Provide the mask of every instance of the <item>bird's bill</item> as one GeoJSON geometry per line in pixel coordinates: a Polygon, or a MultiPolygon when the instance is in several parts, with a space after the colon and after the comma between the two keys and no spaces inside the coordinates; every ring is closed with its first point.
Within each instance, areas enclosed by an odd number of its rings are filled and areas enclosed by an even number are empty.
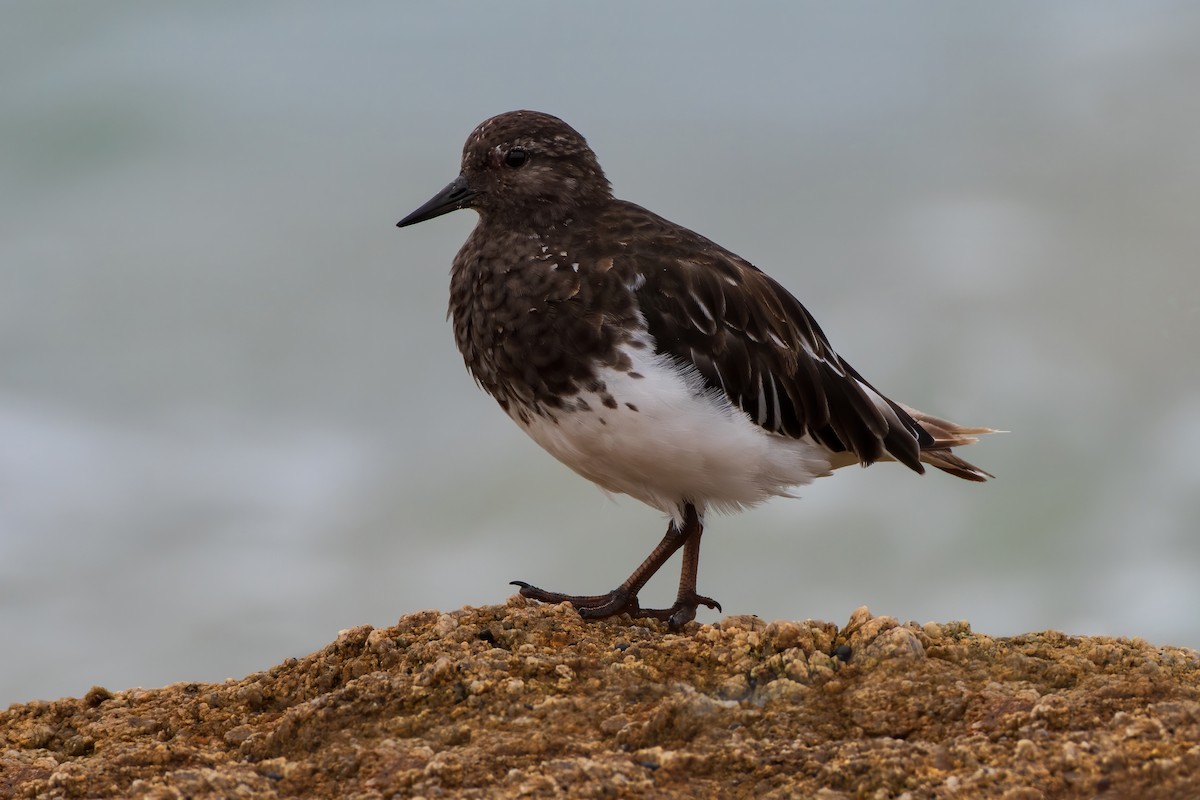
{"type": "Polygon", "coordinates": [[[397,223],[397,227],[403,227],[425,221],[468,206],[470,201],[476,194],[468,185],[466,178],[461,175],[453,181],[428,201],[397,223]]]}

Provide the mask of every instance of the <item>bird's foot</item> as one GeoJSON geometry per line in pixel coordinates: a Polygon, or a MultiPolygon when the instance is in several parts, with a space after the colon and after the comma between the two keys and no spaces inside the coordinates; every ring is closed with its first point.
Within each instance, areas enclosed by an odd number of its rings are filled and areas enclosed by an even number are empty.
{"type": "Polygon", "coordinates": [[[695,618],[697,606],[704,605],[718,611],[722,610],[720,604],[711,598],[693,593],[679,596],[672,607],[665,609],[651,609],[641,608],[637,596],[622,588],[615,589],[604,595],[583,596],[549,592],[520,581],[512,581],[513,585],[518,586],[523,597],[545,603],[554,604],[569,602],[584,619],[600,619],[627,613],[632,617],[645,617],[654,618],[667,623],[671,630],[677,630],[695,618]]]}
{"type": "Polygon", "coordinates": [[[692,592],[678,596],[672,607],[665,609],[641,609],[638,615],[656,618],[667,623],[670,630],[678,630],[695,618],[698,606],[703,605],[719,612],[723,611],[721,605],[714,599],[692,592]]]}
{"type": "Polygon", "coordinates": [[[550,604],[570,603],[582,617],[590,619],[599,619],[626,613],[637,616],[641,610],[636,596],[625,590],[619,588],[602,595],[584,596],[550,592],[520,581],[512,581],[512,585],[518,586],[523,597],[550,604]]]}

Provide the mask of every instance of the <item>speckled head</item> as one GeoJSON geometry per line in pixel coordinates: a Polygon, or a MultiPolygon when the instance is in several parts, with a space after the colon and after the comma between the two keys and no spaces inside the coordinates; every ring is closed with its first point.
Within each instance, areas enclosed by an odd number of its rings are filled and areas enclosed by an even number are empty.
{"type": "Polygon", "coordinates": [[[467,139],[463,150],[460,176],[435,197],[398,223],[402,228],[461,208],[474,208],[484,220],[519,227],[530,224],[544,226],[570,218],[586,208],[611,199],[611,187],[596,158],[583,136],[557,117],[535,111],[512,111],[490,118],[479,125],[467,139]]]}

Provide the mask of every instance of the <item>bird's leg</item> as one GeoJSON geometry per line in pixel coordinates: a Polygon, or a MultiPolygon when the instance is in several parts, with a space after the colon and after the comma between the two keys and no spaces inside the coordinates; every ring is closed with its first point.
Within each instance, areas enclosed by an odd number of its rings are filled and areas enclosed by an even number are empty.
{"type": "Polygon", "coordinates": [[[703,524],[693,504],[686,504],[684,511],[684,529],[687,534],[683,550],[683,559],[677,596],[674,605],[667,609],[644,609],[639,611],[639,616],[651,616],[667,622],[671,629],[678,629],[688,622],[694,619],[698,605],[702,604],[718,611],[722,610],[720,604],[711,598],[699,595],[696,591],[700,544],[703,528],[703,524]]]}
{"type": "Polygon", "coordinates": [[[695,590],[697,576],[700,538],[703,529],[695,506],[688,503],[685,507],[682,527],[672,521],[662,539],[651,553],[621,586],[604,595],[580,596],[546,591],[519,581],[513,581],[524,597],[548,603],[570,602],[583,618],[596,619],[627,613],[635,617],[653,617],[667,622],[675,630],[694,618],[699,603],[720,610],[720,605],[710,598],[698,595],[695,590]],[[638,593],[656,572],[680,547],[684,547],[684,561],[676,603],[669,609],[642,609],[639,604],[638,593]]]}
{"type": "Polygon", "coordinates": [[[626,613],[637,615],[640,611],[637,595],[647,582],[676,551],[686,543],[687,533],[672,522],[661,541],[632,574],[617,588],[603,595],[581,596],[546,591],[520,581],[512,581],[513,585],[520,587],[520,594],[524,597],[547,603],[557,603],[570,602],[583,617],[596,619],[626,613]]]}

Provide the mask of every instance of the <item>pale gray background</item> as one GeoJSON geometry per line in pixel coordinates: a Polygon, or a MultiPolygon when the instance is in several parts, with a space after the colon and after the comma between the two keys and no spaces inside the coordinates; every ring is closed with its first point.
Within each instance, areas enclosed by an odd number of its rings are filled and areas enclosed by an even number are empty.
{"type": "MultiPolygon", "coordinates": [[[[857,605],[916,621],[962,619],[995,636],[1049,628],[1200,646],[1200,379],[1200,91],[1200,6],[1183,3],[674,4],[136,3],[6,3],[0,42],[0,703],[244,674],[320,647],[349,625],[386,625],[411,610],[503,602],[515,577],[555,589],[608,590],[658,541],[663,520],[629,499],[614,504],[528,442],[466,375],[444,319],[448,264],[475,220],[468,211],[399,232],[393,224],[455,176],[462,140],[483,117],[522,106],[559,114],[590,138],[619,193],[716,239],[774,274],[812,309],[839,350],[885,393],[934,413],[1014,431],[973,448],[968,456],[1000,477],[980,487],[936,473],[920,479],[895,465],[848,471],[740,517],[711,519],[700,584],[735,614],[844,621],[857,605]]],[[[647,600],[670,600],[675,563],[647,600]]]]}

